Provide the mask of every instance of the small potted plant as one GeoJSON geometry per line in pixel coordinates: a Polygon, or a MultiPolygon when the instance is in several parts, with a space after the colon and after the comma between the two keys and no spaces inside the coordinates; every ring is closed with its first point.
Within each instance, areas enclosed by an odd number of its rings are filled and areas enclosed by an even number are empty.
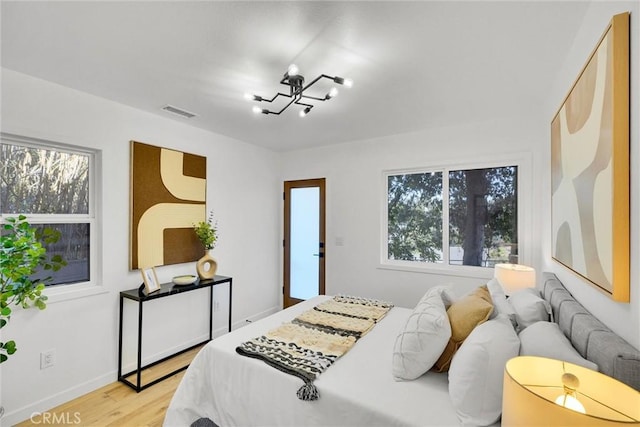
{"type": "Polygon", "coordinates": [[[195,224],[194,225],[194,230],[196,235],[204,247],[205,249],[205,255],[197,262],[196,267],[197,273],[201,280],[213,279],[217,268],[217,261],[211,256],[210,252],[215,246],[218,239],[217,222],[214,223],[213,216],[213,212],[210,212],[209,216],[206,221],[201,221],[195,224]]]}

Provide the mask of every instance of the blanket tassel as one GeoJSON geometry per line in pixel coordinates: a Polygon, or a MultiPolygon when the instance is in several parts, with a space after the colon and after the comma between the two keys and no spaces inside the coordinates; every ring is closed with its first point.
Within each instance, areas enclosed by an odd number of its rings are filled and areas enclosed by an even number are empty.
{"type": "Polygon", "coordinates": [[[318,391],[315,385],[311,382],[306,382],[297,392],[297,397],[304,401],[313,401],[318,399],[319,397],[318,391]]]}

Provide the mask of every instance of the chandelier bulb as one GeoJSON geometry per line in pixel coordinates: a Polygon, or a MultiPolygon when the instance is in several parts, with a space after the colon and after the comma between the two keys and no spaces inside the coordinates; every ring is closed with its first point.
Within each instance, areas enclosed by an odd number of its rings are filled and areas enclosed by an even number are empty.
{"type": "Polygon", "coordinates": [[[304,117],[310,112],[311,108],[312,107],[306,107],[305,109],[300,111],[299,114],[300,117],[304,117]]]}
{"type": "Polygon", "coordinates": [[[255,106],[254,105],[252,109],[253,113],[258,114],[262,113],[264,111],[259,107],[255,106]]]}
{"type": "Polygon", "coordinates": [[[353,81],[354,80],[346,78],[348,79],[344,79],[344,83],[343,83],[347,88],[351,88],[353,85],[353,81]]]}
{"type": "Polygon", "coordinates": [[[298,75],[299,71],[298,67],[294,64],[290,64],[292,65],[289,65],[287,73],[290,76],[294,76],[298,75]]]}

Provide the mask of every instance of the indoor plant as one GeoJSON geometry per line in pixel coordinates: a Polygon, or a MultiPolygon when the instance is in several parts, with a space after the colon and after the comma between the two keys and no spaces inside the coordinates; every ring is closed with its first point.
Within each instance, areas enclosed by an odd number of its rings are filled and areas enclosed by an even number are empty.
{"type": "Polygon", "coordinates": [[[213,212],[210,212],[209,216],[206,221],[201,221],[195,224],[194,225],[194,230],[198,238],[205,248],[205,255],[197,261],[196,268],[199,278],[203,280],[206,280],[214,278],[217,267],[217,262],[211,255],[209,251],[215,247],[218,237],[217,222],[213,223],[213,212]]]}
{"type": "Polygon", "coordinates": [[[217,231],[217,222],[213,224],[213,212],[210,212],[209,216],[207,221],[200,221],[194,225],[194,230],[198,238],[205,248],[207,250],[213,249],[215,246],[218,238],[217,231]]]}
{"type": "MultiPolygon", "coordinates": [[[[5,219],[0,239],[0,329],[7,325],[12,312],[12,306],[27,308],[34,306],[41,310],[45,310],[47,297],[44,293],[45,283],[52,278],[37,278],[33,276],[39,269],[46,271],[57,271],[66,264],[60,255],[47,257],[47,251],[43,244],[55,243],[60,237],[60,231],[49,228],[37,228],[30,225],[25,216],[21,215],[16,218],[10,217],[5,219]]],[[[17,348],[14,340],[0,342],[0,363],[7,361],[8,357],[16,352],[17,348]]]]}

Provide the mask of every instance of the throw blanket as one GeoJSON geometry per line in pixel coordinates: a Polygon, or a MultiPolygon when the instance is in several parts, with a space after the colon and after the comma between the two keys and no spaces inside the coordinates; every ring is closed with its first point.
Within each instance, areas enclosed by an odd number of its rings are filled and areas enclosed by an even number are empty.
{"type": "Polygon", "coordinates": [[[353,346],[355,342],[375,326],[394,305],[390,303],[366,298],[339,295],[318,305],[266,334],[243,343],[235,349],[241,355],[262,360],[271,366],[284,372],[301,378],[305,383],[297,392],[298,399],[309,401],[318,399],[319,395],[317,389],[313,383],[315,379],[353,346]]]}

